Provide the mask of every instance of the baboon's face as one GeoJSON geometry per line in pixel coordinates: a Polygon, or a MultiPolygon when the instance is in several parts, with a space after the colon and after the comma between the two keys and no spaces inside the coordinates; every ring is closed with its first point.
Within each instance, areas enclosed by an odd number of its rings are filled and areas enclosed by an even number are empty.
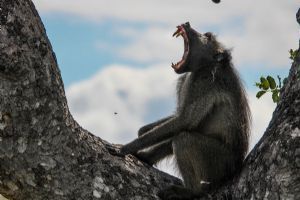
{"type": "Polygon", "coordinates": [[[208,33],[202,34],[196,31],[190,26],[189,22],[185,22],[187,23],[177,26],[177,29],[173,35],[177,37],[182,35],[184,42],[184,53],[181,60],[175,64],[172,63],[172,67],[176,73],[180,74],[186,72],[192,72],[200,70],[205,67],[209,67],[213,62],[218,49],[218,43],[215,38],[215,37],[212,33],[208,33]]]}

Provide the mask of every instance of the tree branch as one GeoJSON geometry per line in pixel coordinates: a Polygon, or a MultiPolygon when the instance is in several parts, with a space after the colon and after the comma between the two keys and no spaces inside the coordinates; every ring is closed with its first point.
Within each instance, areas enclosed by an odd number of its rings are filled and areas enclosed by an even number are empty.
{"type": "Polygon", "coordinates": [[[93,198],[110,199],[157,199],[156,194],[159,188],[174,182],[178,184],[179,180],[155,169],[145,165],[133,157],[119,157],[111,154],[107,149],[115,150],[115,147],[88,132],[80,127],[71,116],[68,108],[62,81],[55,57],[41,21],[31,1],[27,0],[0,0],[1,15],[0,20],[0,113],[0,193],[12,199],[89,199],[93,198]]]}

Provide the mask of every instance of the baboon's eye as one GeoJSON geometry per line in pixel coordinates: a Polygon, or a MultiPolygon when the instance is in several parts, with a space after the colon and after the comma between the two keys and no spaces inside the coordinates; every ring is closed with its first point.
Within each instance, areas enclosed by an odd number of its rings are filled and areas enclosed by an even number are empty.
{"type": "Polygon", "coordinates": [[[190,23],[188,22],[186,22],[185,25],[187,28],[190,28],[190,23]]]}
{"type": "Polygon", "coordinates": [[[210,32],[208,32],[204,34],[208,39],[209,40],[211,40],[213,38],[213,34],[210,32]]]}

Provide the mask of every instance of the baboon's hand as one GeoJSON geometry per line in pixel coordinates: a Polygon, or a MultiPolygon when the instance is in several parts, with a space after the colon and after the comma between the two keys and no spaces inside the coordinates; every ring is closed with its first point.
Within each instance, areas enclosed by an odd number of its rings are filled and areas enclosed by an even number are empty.
{"type": "Polygon", "coordinates": [[[132,154],[133,153],[128,145],[123,145],[120,149],[120,153],[124,155],[128,154],[132,154]]]}
{"type": "Polygon", "coordinates": [[[137,152],[135,155],[138,159],[145,163],[146,163],[151,166],[155,164],[155,162],[151,160],[148,154],[146,153],[148,152],[137,152]]]}

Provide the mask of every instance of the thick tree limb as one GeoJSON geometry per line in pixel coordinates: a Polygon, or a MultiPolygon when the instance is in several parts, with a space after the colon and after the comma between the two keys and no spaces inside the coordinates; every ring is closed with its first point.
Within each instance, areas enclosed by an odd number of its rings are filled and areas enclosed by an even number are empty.
{"type": "MultiPolygon", "coordinates": [[[[173,183],[180,184],[179,180],[144,164],[130,156],[122,157],[113,154],[117,147],[106,142],[84,130],[76,123],[70,114],[66,100],[62,81],[55,57],[38,14],[30,0],[0,0],[0,193],[12,199],[143,199],[157,199],[156,194],[159,189],[173,183]]],[[[282,98],[277,107],[270,125],[263,138],[247,158],[242,172],[232,181],[215,193],[211,198],[220,199],[263,199],[299,199],[300,179],[300,147],[299,141],[300,135],[300,85],[299,78],[300,54],[292,66],[288,80],[282,91],[282,98]]]]}
{"type": "Polygon", "coordinates": [[[82,129],[73,119],[68,109],[62,81],[55,57],[39,17],[31,1],[27,0],[0,0],[1,15],[0,20],[1,25],[0,34],[0,126],[0,193],[13,199],[90,199],[94,198],[109,199],[156,199],[156,193],[160,188],[173,182],[179,183],[178,179],[172,177],[155,169],[144,165],[131,156],[119,157],[110,154],[106,148],[114,149],[114,147],[82,129]]]}

